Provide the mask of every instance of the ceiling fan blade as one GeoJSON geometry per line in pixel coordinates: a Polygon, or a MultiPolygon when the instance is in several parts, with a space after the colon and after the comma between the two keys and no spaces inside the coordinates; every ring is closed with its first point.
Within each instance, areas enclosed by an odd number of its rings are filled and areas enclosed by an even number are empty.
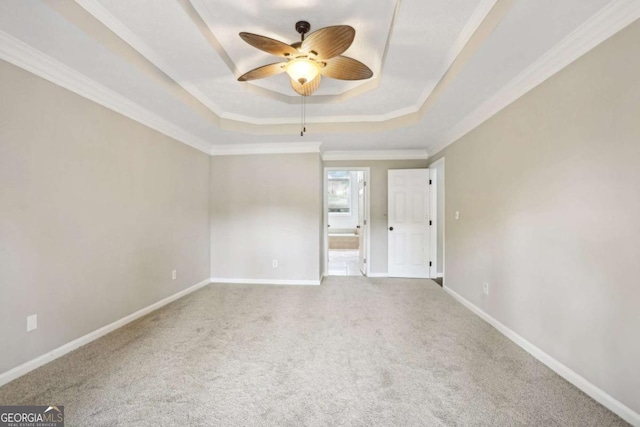
{"type": "Polygon", "coordinates": [[[298,55],[298,51],[294,48],[280,41],[263,36],[245,32],[238,33],[242,39],[249,44],[254,47],[261,50],[276,56],[287,57],[298,55]]]}
{"type": "Polygon", "coordinates": [[[355,28],[345,25],[333,26],[323,28],[314,32],[304,39],[301,45],[301,49],[306,52],[316,52],[318,59],[329,59],[341,54],[348,49],[352,43],[355,36],[355,28]]]}
{"type": "Polygon", "coordinates": [[[275,63],[256,68],[244,74],[238,78],[238,81],[246,81],[259,79],[279,74],[285,72],[284,63],[275,63]]]}
{"type": "Polygon", "coordinates": [[[371,69],[361,62],[352,58],[344,56],[337,56],[326,61],[326,66],[321,69],[321,74],[327,77],[342,80],[360,80],[367,79],[373,76],[373,73],[371,69]]]}
{"type": "Polygon", "coordinates": [[[292,88],[299,94],[305,96],[309,96],[313,94],[318,88],[320,84],[321,79],[321,75],[317,75],[314,79],[309,82],[307,82],[303,85],[296,81],[292,79],[290,79],[292,88]]]}

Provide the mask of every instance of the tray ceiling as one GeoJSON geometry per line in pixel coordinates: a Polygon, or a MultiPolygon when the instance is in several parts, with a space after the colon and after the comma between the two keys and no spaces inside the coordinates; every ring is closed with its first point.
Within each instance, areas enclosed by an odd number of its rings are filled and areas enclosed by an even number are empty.
{"type": "Polygon", "coordinates": [[[0,58],[8,60],[204,151],[230,144],[321,142],[324,150],[375,150],[422,149],[432,152],[451,142],[609,36],[640,17],[640,8],[635,0],[577,0],[522,2],[499,0],[385,0],[370,2],[351,0],[278,0],[274,1],[186,0],[159,2],[155,0],[41,0],[0,3],[0,58]],[[375,74],[370,80],[350,82],[325,78],[316,94],[307,98],[307,134],[300,138],[300,97],[291,89],[286,74],[241,84],[236,78],[248,70],[279,60],[244,43],[237,33],[247,31],[291,43],[300,39],[293,26],[298,20],[309,20],[313,31],[329,25],[350,25],[357,30],[353,45],[344,53],[367,64],[375,74]]]}

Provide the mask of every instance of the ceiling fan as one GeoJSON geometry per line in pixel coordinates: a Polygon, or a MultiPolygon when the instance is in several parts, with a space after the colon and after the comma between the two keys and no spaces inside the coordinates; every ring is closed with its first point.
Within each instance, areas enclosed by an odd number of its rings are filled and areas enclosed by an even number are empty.
{"type": "Polygon", "coordinates": [[[287,59],[287,62],[279,62],[255,68],[239,77],[237,81],[246,81],[264,78],[286,72],[290,78],[292,88],[300,95],[309,96],[319,87],[322,76],[341,80],[359,80],[371,78],[373,73],[368,67],[359,61],[342,55],[351,45],[355,36],[355,29],[347,25],[329,26],[316,31],[305,38],[305,34],[310,31],[310,24],[305,21],[300,21],[295,24],[295,29],[301,36],[301,41],[289,45],[280,41],[259,35],[245,32],[239,34],[244,41],[256,48],[276,56],[287,59]]]}

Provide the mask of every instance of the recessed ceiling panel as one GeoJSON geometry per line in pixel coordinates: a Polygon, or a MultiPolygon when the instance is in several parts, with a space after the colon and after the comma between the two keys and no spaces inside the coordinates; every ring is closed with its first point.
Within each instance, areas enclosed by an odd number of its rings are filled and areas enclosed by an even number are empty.
{"type": "MultiPolygon", "coordinates": [[[[284,0],[267,2],[258,0],[244,1],[190,0],[241,74],[262,65],[284,60],[251,47],[237,35],[242,31],[266,36],[290,44],[301,41],[300,36],[295,29],[295,23],[302,20],[308,21],[311,25],[311,33],[327,26],[338,25],[351,25],[357,32],[353,43],[344,54],[363,62],[374,71],[374,76],[380,73],[384,53],[392,25],[397,0],[382,0],[364,3],[356,0],[284,0]]],[[[245,83],[258,86],[290,96],[295,95],[290,89],[287,75],[272,78],[257,80],[245,83]]],[[[362,84],[362,80],[353,82],[326,79],[316,93],[318,95],[337,95],[362,84]]]]}
{"type": "Polygon", "coordinates": [[[344,54],[367,64],[375,72],[372,79],[361,81],[343,81],[326,78],[308,102],[317,122],[379,121],[416,111],[424,102],[470,35],[469,22],[482,4],[493,3],[488,0],[453,0],[442,2],[437,0],[333,1],[302,0],[258,1],[182,0],[178,2],[103,0],[79,0],[80,4],[87,8],[105,24],[221,117],[253,124],[278,124],[295,123],[299,116],[299,97],[291,88],[287,74],[282,74],[249,82],[238,82],[236,77],[254,68],[282,60],[247,44],[237,35],[243,31],[255,33],[288,43],[299,41],[294,24],[301,19],[311,23],[311,31],[332,25],[350,25],[356,29],[355,41],[344,54]],[[207,38],[193,20],[199,19],[213,38],[207,38]],[[198,16],[194,19],[186,10],[187,6],[198,16]]]}

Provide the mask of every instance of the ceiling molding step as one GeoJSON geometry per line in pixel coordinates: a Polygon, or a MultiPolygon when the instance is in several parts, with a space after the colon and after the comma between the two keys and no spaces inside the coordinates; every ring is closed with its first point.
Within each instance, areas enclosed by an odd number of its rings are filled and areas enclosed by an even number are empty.
{"type": "Polygon", "coordinates": [[[614,0],[553,47],[508,83],[493,96],[474,110],[448,132],[436,149],[432,150],[430,154],[434,154],[461,138],[513,102],[591,50],[604,41],[640,18],[640,0],[614,0]]]}
{"type": "MultiPolygon", "coordinates": [[[[387,113],[370,115],[349,115],[327,116],[318,116],[307,118],[306,124],[325,124],[329,125],[336,124],[365,123],[372,123],[383,122],[395,119],[398,119],[416,112],[416,108],[413,106],[395,110],[387,113]]],[[[224,120],[231,120],[249,125],[264,126],[275,126],[295,124],[300,125],[300,117],[285,117],[263,118],[257,118],[235,113],[223,113],[219,117],[224,120]]],[[[315,95],[307,98],[315,98],[315,95]]]]}
{"type": "Polygon", "coordinates": [[[210,150],[210,144],[191,134],[179,127],[91,79],[8,34],[0,30],[0,58],[79,95],[129,118],[207,154],[210,150]]]}
{"type": "Polygon", "coordinates": [[[165,62],[159,54],[149,46],[119,20],[115,17],[97,0],[75,0],[78,5],[84,9],[107,28],[135,50],[170,78],[174,82],[179,85],[191,95],[204,105],[214,114],[220,118],[223,111],[214,101],[197,88],[197,87],[181,76],[165,62]]]}
{"type": "MultiPolygon", "coordinates": [[[[372,123],[393,121],[417,113],[424,105],[437,85],[433,84],[425,89],[414,104],[398,109],[377,114],[337,116],[316,116],[309,123],[331,124],[372,123]]],[[[125,26],[109,15],[96,0],[76,0],[98,19],[161,69],[169,75],[173,75],[169,67],[162,63],[157,54],[145,53],[152,51],[143,42],[136,43],[136,36],[129,36],[125,26]],[[94,3],[99,6],[89,8],[94,3]]],[[[441,79],[494,7],[498,0],[481,0],[449,52],[442,69],[439,74],[441,79]]],[[[186,90],[209,108],[222,120],[231,120],[249,125],[268,126],[276,126],[297,123],[297,119],[284,117],[262,118],[220,111],[195,86],[179,83],[186,90]]],[[[377,73],[374,78],[340,94],[330,95],[315,95],[306,101],[311,104],[321,104],[342,102],[375,89],[379,86],[381,73],[377,73]]],[[[291,104],[299,103],[299,97],[272,91],[256,85],[252,82],[242,82],[245,89],[256,94],[291,104]]],[[[199,15],[198,9],[202,7],[201,1],[179,0],[193,21],[196,14],[206,26],[208,19],[199,15]]],[[[380,68],[384,67],[391,37],[401,2],[397,0],[387,38],[380,68]]],[[[221,47],[217,40],[211,45],[225,61],[234,75],[239,74],[235,65],[221,47]],[[232,63],[233,67],[229,66],[226,59],[232,63]]],[[[207,26],[206,30],[212,39],[216,38],[207,26]]],[[[402,126],[401,121],[393,127],[402,126]]],[[[179,82],[182,79],[173,79],[179,82]]]]}
{"type": "Polygon", "coordinates": [[[427,150],[417,149],[415,150],[384,150],[364,151],[360,150],[348,151],[325,151],[322,155],[323,161],[350,160],[417,160],[415,159],[424,160],[428,159],[428,155],[427,150]]]}
{"type": "Polygon", "coordinates": [[[313,153],[320,153],[320,148],[321,142],[294,142],[292,143],[273,143],[251,144],[212,145],[209,155],[213,156],[244,155],[269,154],[290,154],[313,153]]]}
{"type": "Polygon", "coordinates": [[[435,148],[429,150],[429,156],[432,157],[444,149],[448,146],[452,144],[452,142],[448,142],[446,143],[440,143],[435,146],[435,148]]]}
{"type": "MultiPolygon", "coordinates": [[[[242,114],[225,112],[206,94],[193,84],[183,77],[166,63],[158,53],[148,45],[118,19],[109,12],[98,0],[75,0],[76,4],[92,16],[134,50],[209,110],[218,120],[223,121],[229,120],[244,123],[248,125],[271,126],[275,126],[298,123],[300,119],[291,117],[264,118],[249,116],[242,114]]],[[[210,30],[193,3],[189,0],[179,0],[179,4],[192,21],[229,69],[232,75],[239,77],[240,73],[236,66],[210,30]]],[[[340,94],[309,97],[308,104],[341,102],[351,98],[375,89],[379,86],[381,72],[378,76],[340,94]]],[[[416,108],[411,106],[410,111],[399,110],[384,114],[361,117],[325,117],[315,118],[315,122],[324,122],[331,123],[335,122],[370,121],[374,122],[387,120],[413,112],[416,108]]],[[[262,96],[288,104],[299,104],[300,96],[296,94],[290,95],[270,90],[256,85],[252,82],[241,83],[246,90],[262,96]]],[[[388,48],[390,33],[386,40],[385,53],[388,48]]],[[[380,69],[384,66],[384,57],[380,69]]]]}
{"type": "MultiPolygon", "coordinates": [[[[211,17],[211,12],[206,6],[206,2],[199,0],[177,0],[187,15],[199,30],[210,45],[223,60],[233,75],[237,78],[242,74],[211,29],[215,27],[211,17]]],[[[394,0],[395,4],[389,27],[379,68],[374,73],[374,77],[368,80],[360,82],[357,86],[340,93],[329,95],[317,95],[311,98],[308,103],[335,103],[344,101],[371,91],[377,89],[380,84],[382,71],[385,65],[387,53],[400,6],[401,0],[394,0]]],[[[248,81],[240,83],[249,92],[288,104],[294,104],[299,102],[297,94],[290,95],[288,85],[286,92],[276,91],[260,86],[253,81],[248,81]]],[[[259,123],[259,118],[237,114],[234,120],[245,121],[251,124],[271,124],[269,123],[259,123]]],[[[224,120],[225,116],[221,111],[220,115],[224,120]]],[[[95,0],[75,0],[79,1],[97,1],[95,0]]],[[[283,122],[276,122],[273,124],[280,124],[283,122]]]]}
{"type": "Polygon", "coordinates": [[[399,110],[386,113],[386,116],[398,116],[413,113],[419,111],[426,102],[440,80],[442,80],[445,75],[464,48],[469,43],[473,36],[488,16],[498,0],[481,0],[470,18],[466,23],[458,37],[449,51],[439,73],[437,81],[425,88],[413,106],[404,108],[412,110],[409,112],[403,112],[399,110]]]}

